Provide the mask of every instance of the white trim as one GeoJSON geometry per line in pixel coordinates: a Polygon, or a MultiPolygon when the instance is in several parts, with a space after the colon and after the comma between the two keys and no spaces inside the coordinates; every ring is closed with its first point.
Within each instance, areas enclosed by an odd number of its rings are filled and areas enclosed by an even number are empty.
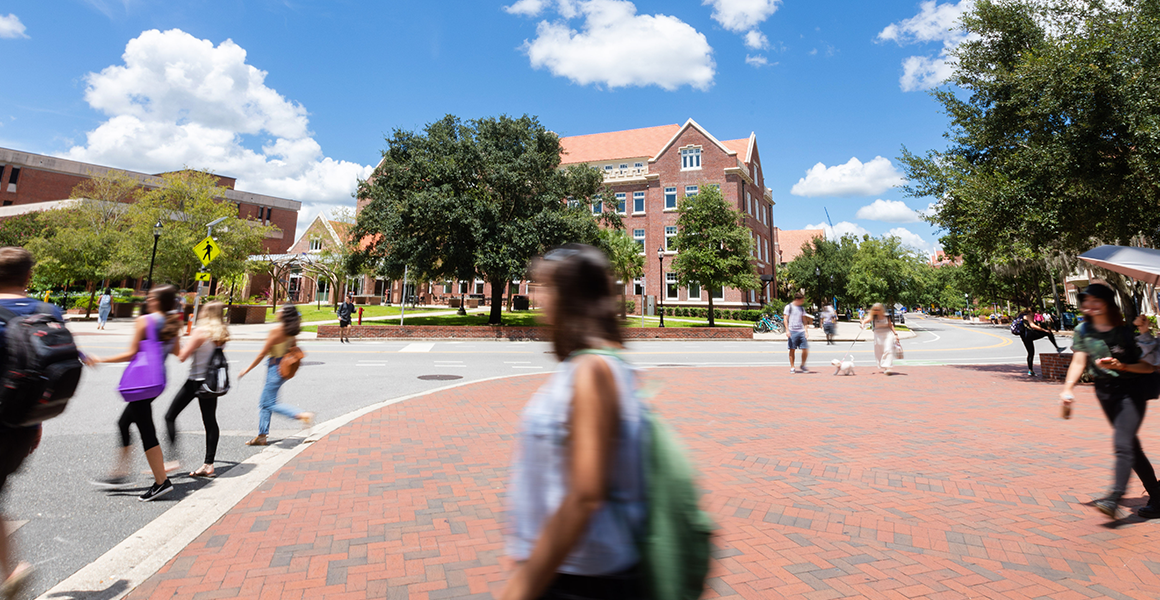
{"type": "Polygon", "coordinates": [[[655,161],[668,150],[689,127],[694,127],[717,146],[726,154],[730,156],[736,156],[736,152],[729,149],[721,142],[691,118],[686,121],[686,122],[654,156],[648,160],[651,164],[655,161]]]}

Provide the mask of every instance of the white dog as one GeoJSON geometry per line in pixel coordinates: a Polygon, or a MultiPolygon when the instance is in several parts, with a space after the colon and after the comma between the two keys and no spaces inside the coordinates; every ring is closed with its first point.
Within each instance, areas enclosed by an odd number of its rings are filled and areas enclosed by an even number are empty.
{"type": "Polygon", "coordinates": [[[832,363],[836,368],[835,375],[854,375],[854,364],[852,360],[848,358],[844,360],[836,359],[832,359],[832,363]]]}

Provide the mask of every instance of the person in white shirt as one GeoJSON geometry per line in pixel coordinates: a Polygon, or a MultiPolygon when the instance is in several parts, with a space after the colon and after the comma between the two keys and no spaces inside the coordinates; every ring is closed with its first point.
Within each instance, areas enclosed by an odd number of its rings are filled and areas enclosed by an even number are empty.
{"type": "Polygon", "coordinates": [[[835,345],[834,339],[836,332],[837,314],[834,310],[831,305],[828,304],[823,307],[820,317],[821,323],[827,339],[827,345],[835,345]]]}
{"type": "Polygon", "coordinates": [[[793,302],[787,304],[784,310],[784,318],[787,330],[789,358],[792,373],[798,372],[794,367],[796,350],[801,348],[802,352],[800,371],[804,373],[810,372],[806,366],[809,345],[806,327],[814,321],[806,312],[803,307],[804,301],[804,294],[800,292],[795,294],[793,302]]]}

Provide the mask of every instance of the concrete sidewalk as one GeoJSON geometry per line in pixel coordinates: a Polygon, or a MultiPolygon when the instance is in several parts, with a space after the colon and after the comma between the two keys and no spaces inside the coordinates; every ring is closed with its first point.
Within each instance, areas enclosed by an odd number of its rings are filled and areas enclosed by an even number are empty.
{"type": "MultiPolygon", "coordinates": [[[[863,342],[873,342],[873,334],[868,330],[862,330],[857,322],[851,322],[839,321],[837,325],[834,341],[838,343],[845,342],[853,342],[857,339],[863,342]]],[[[807,328],[808,340],[812,343],[819,342],[826,343],[826,336],[823,329],[811,326],[807,328]]],[[[753,340],[787,340],[787,333],[753,333],[753,340]]],[[[899,338],[904,340],[918,337],[914,331],[898,331],[899,338]]]]}
{"type": "MultiPolygon", "coordinates": [[[[912,367],[897,376],[838,377],[747,368],[678,368],[645,370],[642,384],[660,386],[651,402],[680,433],[700,467],[705,506],[719,526],[706,598],[992,598],[1160,598],[1160,552],[1153,543],[1156,525],[1131,517],[1112,525],[1086,503],[1110,478],[1110,432],[1089,387],[1083,387],[1073,420],[1059,420],[1054,397],[1059,387],[1026,378],[1014,367],[912,367]]],[[[156,598],[401,598],[425,600],[492,597],[510,574],[503,553],[504,489],[520,411],[546,375],[496,379],[424,395],[368,413],[315,442],[244,499],[129,595],[133,599],[156,598]]],[[[1142,506],[1138,481],[1132,480],[1126,505],[1142,506]]],[[[58,590],[58,597],[82,597],[81,593],[58,590]]],[[[1147,447],[1156,434],[1141,432],[1147,447]]]]}

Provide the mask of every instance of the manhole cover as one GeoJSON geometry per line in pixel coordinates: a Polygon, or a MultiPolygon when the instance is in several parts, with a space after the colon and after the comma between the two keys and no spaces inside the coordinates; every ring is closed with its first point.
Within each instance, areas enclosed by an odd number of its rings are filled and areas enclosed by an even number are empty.
{"type": "Polygon", "coordinates": [[[442,374],[435,374],[431,375],[422,375],[417,378],[421,380],[434,381],[442,381],[462,379],[463,377],[458,375],[442,374]]]}
{"type": "Polygon", "coordinates": [[[319,361],[301,361],[299,366],[316,366],[323,365],[326,363],[319,361]]]}

